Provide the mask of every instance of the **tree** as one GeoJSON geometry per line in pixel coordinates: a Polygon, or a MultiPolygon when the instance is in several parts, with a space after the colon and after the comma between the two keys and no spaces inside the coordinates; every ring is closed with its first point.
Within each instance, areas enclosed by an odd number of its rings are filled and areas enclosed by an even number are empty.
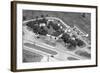
{"type": "Polygon", "coordinates": [[[72,50],[73,49],[77,48],[76,47],[70,44],[70,46],[69,44],[67,48],[72,50]]]}
{"type": "Polygon", "coordinates": [[[77,42],[76,41],[71,39],[70,41],[70,45],[76,47],[77,46],[77,42]]]}
{"type": "Polygon", "coordinates": [[[85,44],[82,40],[78,39],[76,39],[77,45],[80,47],[84,45],[85,44]]]}
{"type": "Polygon", "coordinates": [[[71,50],[76,48],[77,44],[78,43],[74,40],[70,39],[69,44],[71,45],[68,45],[68,49],[72,49],[71,50]]]}
{"type": "Polygon", "coordinates": [[[33,32],[37,34],[39,33],[40,29],[41,28],[37,25],[36,24],[33,28],[33,32]]]}
{"type": "Polygon", "coordinates": [[[44,17],[43,16],[42,22],[46,24],[47,26],[47,22],[48,20],[44,17]]]}
{"type": "Polygon", "coordinates": [[[55,25],[52,25],[53,29],[56,31],[60,29],[60,25],[59,27],[57,24],[53,24],[55,25]]]}
{"type": "Polygon", "coordinates": [[[42,27],[41,27],[38,33],[41,35],[46,35],[48,32],[42,27]]]}
{"type": "Polygon", "coordinates": [[[36,21],[31,21],[26,24],[26,25],[31,28],[34,28],[35,22],[36,21]]]}
{"type": "Polygon", "coordinates": [[[41,27],[33,22],[32,20],[30,23],[29,21],[26,25],[33,30],[34,33],[42,35],[46,35],[48,32],[42,27],[41,27]]]}
{"type": "Polygon", "coordinates": [[[51,25],[55,31],[59,30],[60,28],[60,26],[59,26],[55,23],[52,21],[51,22],[50,20],[49,25],[51,25]]]}
{"type": "Polygon", "coordinates": [[[61,38],[62,38],[65,43],[69,44],[68,48],[71,49],[76,48],[77,44],[76,40],[71,39],[69,34],[65,33],[64,33],[61,38]]]}
{"type": "Polygon", "coordinates": [[[70,35],[66,33],[64,33],[61,38],[61,40],[62,38],[65,43],[70,43],[70,35]]]}

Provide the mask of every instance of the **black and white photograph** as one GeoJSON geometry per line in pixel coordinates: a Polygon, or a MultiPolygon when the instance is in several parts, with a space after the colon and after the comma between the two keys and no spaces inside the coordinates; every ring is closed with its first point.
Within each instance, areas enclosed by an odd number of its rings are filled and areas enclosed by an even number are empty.
{"type": "Polygon", "coordinates": [[[16,2],[16,1],[12,3],[12,13],[13,11],[12,18],[12,52],[11,52],[13,56],[12,57],[12,70],[15,71],[22,70],[20,71],[35,70],[41,70],[69,68],[92,67],[97,66],[97,11],[97,7],[95,6],[76,5],[64,4],[43,3],[27,2],[16,2]]]}
{"type": "Polygon", "coordinates": [[[31,62],[50,62],[63,61],[67,61],[82,60],[91,59],[91,13],[85,13],[67,12],[63,12],[57,11],[59,12],[51,11],[45,11],[27,10],[23,10],[23,22],[22,26],[23,30],[23,37],[22,35],[23,43],[23,61],[24,63],[31,62]]]}

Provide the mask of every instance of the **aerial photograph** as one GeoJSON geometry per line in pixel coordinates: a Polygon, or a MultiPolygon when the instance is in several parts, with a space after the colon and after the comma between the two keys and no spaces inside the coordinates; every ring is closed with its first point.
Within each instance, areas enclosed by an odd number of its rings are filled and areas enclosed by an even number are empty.
{"type": "Polygon", "coordinates": [[[72,61],[83,60],[81,61],[87,60],[91,60],[91,13],[75,12],[70,12],[54,11],[30,10],[23,10],[22,13],[22,18],[23,16],[22,23],[22,62],[25,63],[43,62],[51,62],[68,61],[72,61]]]}

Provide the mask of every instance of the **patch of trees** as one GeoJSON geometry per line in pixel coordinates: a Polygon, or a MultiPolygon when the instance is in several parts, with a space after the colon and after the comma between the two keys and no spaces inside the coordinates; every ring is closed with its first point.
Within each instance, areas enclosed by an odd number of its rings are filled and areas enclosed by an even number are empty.
{"type": "Polygon", "coordinates": [[[70,35],[66,33],[64,33],[61,38],[64,42],[66,45],[66,43],[70,45],[68,45],[69,50],[71,48],[76,48],[76,46],[79,46],[80,47],[84,45],[85,43],[81,40],[77,38],[74,39],[76,40],[71,39],[70,35]]]}
{"type": "Polygon", "coordinates": [[[77,44],[77,42],[75,40],[71,39],[70,35],[66,33],[64,33],[62,37],[61,37],[66,45],[66,43],[69,44],[68,47],[70,49],[76,48],[77,44]]]}
{"type": "Polygon", "coordinates": [[[74,40],[70,39],[69,42],[68,49],[75,49],[77,45],[77,42],[74,40]]]}
{"type": "Polygon", "coordinates": [[[38,24],[43,23],[47,24],[47,19],[43,18],[38,20],[37,19],[38,24]]]}
{"type": "Polygon", "coordinates": [[[46,35],[48,33],[44,28],[39,26],[38,24],[34,24],[33,22],[29,22],[28,24],[25,24],[32,29],[34,33],[42,35],[46,35]]]}
{"type": "Polygon", "coordinates": [[[55,31],[59,30],[60,28],[61,27],[57,25],[57,23],[52,22],[54,21],[50,21],[48,25],[50,26],[51,25],[55,31]]]}
{"type": "Polygon", "coordinates": [[[34,21],[31,21],[26,24],[26,25],[31,28],[33,28],[35,23],[34,21]]]}
{"type": "Polygon", "coordinates": [[[61,38],[64,42],[65,43],[70,43],[70,35],[66,33],[64,33],[61,38]]]}
{"type": "Polygon", "coordinates": [[[30,23],[29,21],[26,25],[33,30],[34,33],[38,33],[40,28],[38,24],[34,24],[34,22],[32,20],[30,23]]]}
{"type": "Polygon", "coordinates": [[[75,40],[76,40],[78,46],[80,47],[86,44],[81,40],[76,38],[75,40]]]}
{"type": "Polygon", "coordinates": [[[61,26],[58,26],[58,24],[52,21],[49,21],[48,25],[47,26],[48,30],[51,26],[55,31],[56,32],[53,32],[52,36],[56,36],[56,37],[65,32],[59,27],[61,26]]]}
{"type": "Polygon", "coordinates": [[[38,34],[43,35],[47,36],[45,35],[48,34],[48,31],[43,28],[45,27],[41,27],[38,33],[38,34]]]}

